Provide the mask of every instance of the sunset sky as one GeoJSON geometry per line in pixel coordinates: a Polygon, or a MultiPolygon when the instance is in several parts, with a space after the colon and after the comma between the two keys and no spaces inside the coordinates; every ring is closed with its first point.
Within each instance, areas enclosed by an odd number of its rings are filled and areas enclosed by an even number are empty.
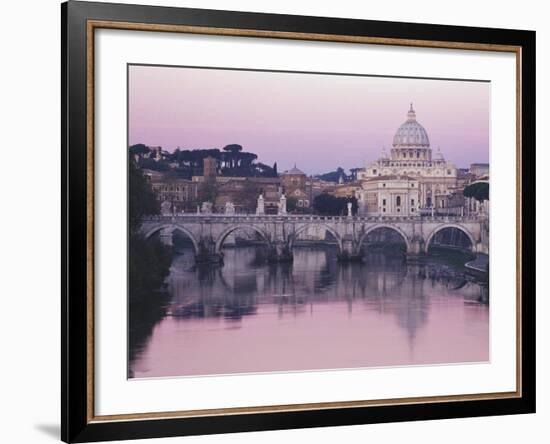
{"type": "Polygon", "coordinates": [[[271,165],[276,161],[280,172],[295,165],[308,174],[329,172],[339,166],[346,169],[365,166],[365,162],[378,158],[383,146],[389,151],[395,131],[406,119],[409,103],[413,103],[418,122],[427,130],[432,149],[440,147],[444,157],[460,167],[466,167],[472,162],[489,162],[490,84],[485,82],[432,80],[312,74],[260,72],[173,67],[129,66],[129,144],[142,143],[172,151],[178,146],[182,149],[221,148],[228,144],[237,143],[243,146],[243,150],[257,153],[258,161],[271,165]]]}

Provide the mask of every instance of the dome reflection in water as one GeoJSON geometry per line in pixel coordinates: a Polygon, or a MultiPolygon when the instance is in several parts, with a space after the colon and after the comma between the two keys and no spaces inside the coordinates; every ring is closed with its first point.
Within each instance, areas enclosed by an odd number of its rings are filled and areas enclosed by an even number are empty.
{"type": "Polygon", "coordinates": [[[167,282],[170,298],[163,318],[147,331],[135,333],[140,337],[130,354],[129,376],[135,378],[370,367],[473,362],[487,361],[489,357],[489,320],[488,291],[485,285],[468,276],[454,264],[443,261],[436,254],[417,264],[407,263],[398,239],[391,234],[374,232],[363,245],[368,253],[362,263],[338,264],[336,246],[303,242],[296,244],[293,264],[268,264],[265,260],[265,246],[252,241],[247,245],[224,249],[225,258],[223,267],[195,267],[192,247],[180,248],[173,262],[167,282]]]}

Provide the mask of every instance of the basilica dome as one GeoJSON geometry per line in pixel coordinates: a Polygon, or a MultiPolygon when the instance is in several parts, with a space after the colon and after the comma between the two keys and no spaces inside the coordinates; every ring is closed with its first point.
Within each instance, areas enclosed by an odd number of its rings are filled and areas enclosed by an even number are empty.
{"type": "Polygon", "coordinates": [[[407,121],[400,126],[394,136],[393,143],[394,148],[429,148],[429,139],[426,131],[423,126],[416,121],[416,115],[411,102],[411,105],[407,115],[407,121]]]}

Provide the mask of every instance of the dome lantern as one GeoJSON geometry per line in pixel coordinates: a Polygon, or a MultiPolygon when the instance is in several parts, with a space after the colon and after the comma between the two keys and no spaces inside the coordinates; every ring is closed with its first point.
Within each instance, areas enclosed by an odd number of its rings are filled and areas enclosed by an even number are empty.
{"type": "Polygon", "coordinates": [[[414,112],[412,101],[410,104],[410,108],[407,115],[408,119],[408,121],[414,121],[416,120],[416,116],[415,111],[414,112]]]}
{"type": "Polygon", "coordinates": [[[407,120],[400,126],[395,134],[393,141],[393,147],[397,149],[429,149],[430,143],[427,133],[423,126],[416,121],[416,115],[411,102],[410,108],[407,114],[407,120]]]}

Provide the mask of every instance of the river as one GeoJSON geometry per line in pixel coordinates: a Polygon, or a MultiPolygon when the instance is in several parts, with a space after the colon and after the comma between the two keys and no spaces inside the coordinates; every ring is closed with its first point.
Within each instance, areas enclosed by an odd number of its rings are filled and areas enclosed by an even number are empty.
{"type": "Polygon", "coordinates": [[[429,258],[421,264],[408,264],[402,255],[377,253],[368,255],[363,263],[341,264],[337,262],[335,247],[310,246],[295,247],[293,264],[266,264],[262,258],[263,248],[254,246],[225,249],[224,267],[194,267],[192,250],[183,250],[175,257],[167,280],[169,297],[164,317],[146,332],[139,332],[143,338],[129,356],[129,377],[141,378],[304,370],[481,362],[489,360],[489,308],[487,287],[450,266],[429,258]]]}

